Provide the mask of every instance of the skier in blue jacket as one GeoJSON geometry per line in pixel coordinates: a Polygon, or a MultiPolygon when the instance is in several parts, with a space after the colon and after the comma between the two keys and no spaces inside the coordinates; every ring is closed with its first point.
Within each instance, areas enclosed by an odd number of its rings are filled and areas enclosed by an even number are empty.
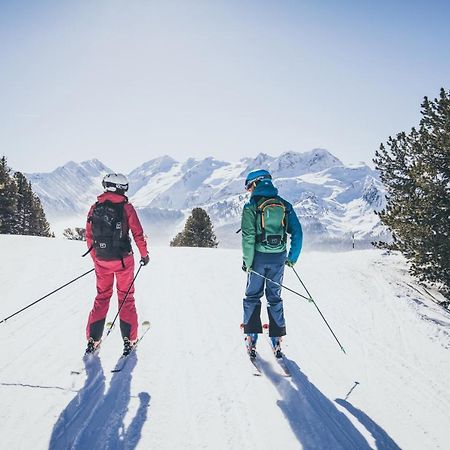
{"type": "Polygon", "coordinates": [[[301,225],[291,204],[278,195],[278,190],[274,187],[270,173],[265,170],[255,170],[248,174],[245,183],[245,189],[252,194],[243,209],[241,226],[242,232],[243,270],[248,272],[246,290],[243,302],[243,325],[249,356],[256,357],[256,345],[258,334],[262,332],[262,325],[260,317],[261,305],[261,298],[265,290],[269,323],[269,335],[271,339],[275,356],[281,357],[281,339],[286,333],[286,328],[280,286],[265,280],[261,275],[282,285],[285,265],[293,267],[297,260],[301,251],[303,234],[301,225]],[[290,247],[287,253],[287,235],[290,235],[290,247]]]}

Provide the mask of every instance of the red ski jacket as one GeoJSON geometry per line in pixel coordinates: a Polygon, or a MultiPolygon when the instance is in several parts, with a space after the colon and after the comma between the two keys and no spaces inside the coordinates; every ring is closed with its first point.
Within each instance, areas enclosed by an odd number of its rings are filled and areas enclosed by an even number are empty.
{"type": "MultiPolygon", "coordinates": [[[[97,197],[98,202],[102,203],[106,201],[110,201],[113,203],[121,203],[125,201],[124,208],[124,212],[128,225],[129,230],[131,230],[134,240],[139,250],[141,257],[144,257],[148,255],[147,244],[144,235],[143,229],[134,207],[129,203],[126,196],[110,192],[105,192],[97,197]]],[[[93,242],[92,226],[91,222],[87,219],[86,228],[86,239],[88,248],[92,249],[91,255],[95,260],[95,250],[92,246],[93,242]]],[[[95,204],[93,204],[90,209],[88,215],[88,219],[92,214],[95,204]]]]}

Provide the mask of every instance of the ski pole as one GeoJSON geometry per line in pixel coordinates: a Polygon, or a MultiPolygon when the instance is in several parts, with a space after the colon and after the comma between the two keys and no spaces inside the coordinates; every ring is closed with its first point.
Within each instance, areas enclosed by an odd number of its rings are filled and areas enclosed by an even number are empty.
{"type": "Polygon", "coordinates": [[[250,272],[266,280],[267,281],[272,283],[295,294],[300,297],[310,302],[313,301],[312,299],[305,296],[271,279],[251,269],[250,272]]]}
{"type": "Polygon", "coordinates": [[[122,308],[135,281],[140,271],[144,264],[141,262],[139,268],[136,273],[126,293],[124,298],[119,307],[118,311],[115,316],[114,319],[108,329],[105,339],[108,337],[117,319],[122,308]]]}
{"type": "Polygon", "coordinates": [[[340,347],[344,354],[346,354],[345,350],[341,344],[330,326],[320,310],[318,306],[314,300],[303,282],[294,267],[291,267],[298,279],[309,296],[311,301],[314,305],[322,318],[326,324],[333,336],[336,341],[340,347]]]}
{"type": "Polygon", "coordinates": [[[9,319],[22,312],[37,303],[41,301],[60,290],[72,283],[83,277],[91,272],[95,270],[95,268],[92,268],[92,269],[77,277],[56,289],[35,301],[0,321],[0,323],[6,322],[9,319]]]}

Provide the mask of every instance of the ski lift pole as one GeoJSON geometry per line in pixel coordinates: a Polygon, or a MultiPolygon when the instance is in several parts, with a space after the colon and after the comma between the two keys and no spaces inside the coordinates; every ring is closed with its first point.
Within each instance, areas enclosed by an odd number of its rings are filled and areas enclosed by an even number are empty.
{"type": "Polygon", "coordinates": [[[314,300],[303,282],[294,267],[291,267],[300,282],[307,293],[309,297],[309,299],[314,305],[322,318],[336,341],[340,347],[344,354],[346,354],[345,350],[338,339],[330,326],[325,318],[314,300]]]}
{"type": "Polygon", "coordinates": [[[116,321],[125,302],[126,301],[130,291],[133,286],[136,279],[140,271],[144,264],[141,261],[140,266],[135,275],[127,291],[123,300],[120,305],[118,310],[111,324],[108,329],[105,339],[109,336],[110,332],[111,332],[116,321]]]}
{"type": "Polygon", "coordinates": [[[0,321],[0,323],[4,323],[5,322],[9,319],[17,315],[30,307],[43,300],[51,295],[55,293],[72,283],[83,277],[96,269],[93,268],[92,269],[88,271],[68,282],[49,293],[28,305],[0,321]]]}

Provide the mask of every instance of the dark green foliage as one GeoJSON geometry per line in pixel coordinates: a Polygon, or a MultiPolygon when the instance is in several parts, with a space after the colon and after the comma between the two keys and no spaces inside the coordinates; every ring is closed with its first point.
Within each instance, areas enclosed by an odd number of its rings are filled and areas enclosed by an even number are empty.
{"type": "Polygon", "coordinates": [[[422,118],[418,129],[413,128],[409,134],[403,132],[394,137],[389,137],[386,146],[382,145],[376,155],[374,162],[387,189],[387,206],[379,215],[383,223],[389,227],[393,235],[393,243],[382,246],[401,251],[411,263],[411,272],[422,281],[436,283],[444,295],[450,298],[450,93],[441,88],[439,99],[431,101],[425,96],[422,106],[422,118]]]}
{"type": "Polygon", "coordinates": [[[10,174],[11,170],[7,165],[7,161],[4,155],[0,160],[0,234],[13,234],[15,226],[17,207],[17,187],[13,179],[10,174]]]}
{"type": "Polygon", "coordinates": [[[32,190],[31,184],[22,173],[16,172],[13,176],[9,175],[11,171],[7,165],[6,159],[4,156],[0,161],[0,234],[14,234],[52,237],[49,225],[46,219],[40,200],[32,190]]]}
{"type": "Polygon", "coordinates": [[[17,202],[16,221],[13,234],[30,235],[34,225],[34,199],[31,187],[28,181],[22,173],[17,172],[14,174],[14,178],[17,188],[17,202]]]}
{"type": "Polygon", "coordinates": [[[15,234],[51,237],[50,228],[45,216],[40,200],[37,195],[33,193],[31,184],[22,173],[18,172],[14,173],[14,178],[17,188],[17,210],[16,217],[15,234]]]}
{"type": "Polygon", "coordinates": [[[171,246],[178,247],[176,246],[185,247],[205,247],[214,248],[218,246],[217,240],[213,230],[213,226],[209,217],[205,210],[201,208],[193,208],[191,215],[187,220],[183,231],[177,234],[170,244],[171,246]]]}
{"type": "Polygon", "coordinates": [[[86,230],[85,228],[75,227],[74,229],[68,228],[64,229],[63,236],[69,240],[87,241],[86,240],[86,230]]]}

